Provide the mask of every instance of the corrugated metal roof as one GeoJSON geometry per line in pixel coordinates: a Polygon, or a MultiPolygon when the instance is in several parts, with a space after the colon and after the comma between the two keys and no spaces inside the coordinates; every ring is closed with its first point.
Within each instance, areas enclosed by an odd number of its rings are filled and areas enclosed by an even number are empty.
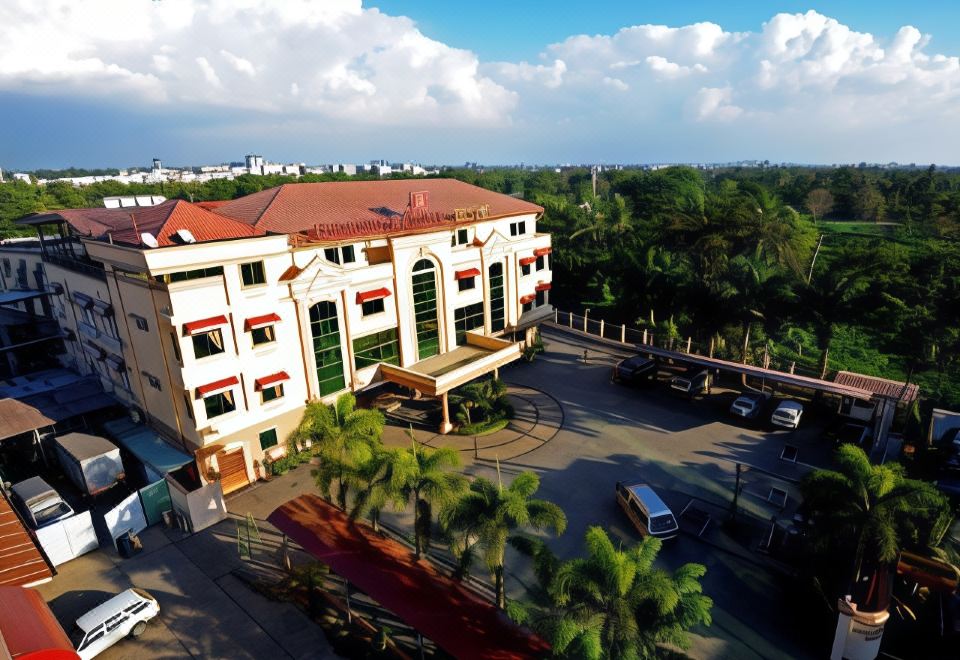
{"type": "Polygon", "coordinates": [[[18,400],[9,398],[0,400],[0,440],[1,440],[55,424],[55,420],[48,417],[35,407],[18,400]]]}
{"type": "Polygon", "coordinates": [[[841,384],[868,390],[877,396],[893,399],[907,403],[911,403],[919,397],[919,385],[914,383],[907,383],[844,371],[839,371],[835,378],[835,382],[841,384]]]}
{"type": "Polygon", "coordinates": [[[233,218],[270,232],[287,234],[304,233],[318,239],[368,238],[445,225],[454,226],[456,210],[487,206],[489,218],[542,212],[542,207],[514,197],[498,193],[452,179],[404,179],[398,180],[286,184],[231,201],[216,208],[215,213],[233,218]],[[409,210],[410,193],[428,192],[428,205],[413,212],[409,210]]]}
{"type": "Polygon", "coordinates": [[[5,494],[0,493],[0,585],[32,585],[49,580],[52,576],[52,570],[18,516],[12,508],[5,494]]]}

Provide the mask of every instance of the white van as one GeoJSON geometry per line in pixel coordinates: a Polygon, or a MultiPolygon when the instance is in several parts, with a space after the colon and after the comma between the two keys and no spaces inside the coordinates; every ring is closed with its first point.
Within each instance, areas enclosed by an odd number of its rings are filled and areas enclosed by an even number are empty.
{"type": "Polygon", "coordinates": [[[147,622],[159,613],[159,605],[154,597],[145,591],[135,588],[124,591],[78,618],[71,639],[81,660],[89,660],[126,637],[138,637],[145,631],[147,622]]]}
{"type": "Polygon", "coordinates": [[[626,484],[618,482],[616,486],[616,492],[617,500],[635,526],[642,534],[664,539],[674,538],[679,531],[679,527],[672,512],[650,486],[642,483],[626,484]]]}
{"type": "Polygon", "coordinates": [[[41,478],[36,476],[19,483],[11,487],[12,498],[29,525],[34,529],[38,529],[74,515],[74,511],[48,483],[41,478]]]}

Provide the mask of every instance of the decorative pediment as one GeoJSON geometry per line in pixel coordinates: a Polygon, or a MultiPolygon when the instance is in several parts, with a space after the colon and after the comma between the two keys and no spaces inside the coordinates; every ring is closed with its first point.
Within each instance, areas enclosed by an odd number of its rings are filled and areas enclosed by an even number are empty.
{"type": "Polygon", "coordinates": [[[507,247],[509,243],[509,239],[496,230],[492,230],[487,238],[481,241],[476,237],[474,241],[474,245],[481,248],[484,254],[488,255],[497,252],[503,252],[507,247]]]}
{"type": "Polygon", "coordinates": [[[330,263],[320,256],[316,254],[313,259],[291,279],[289,280],[294,298],[301,299],[313,297],[322,292],[335,292],[347,287],[349,283],[349,278],[341,269],[330,263]]]}

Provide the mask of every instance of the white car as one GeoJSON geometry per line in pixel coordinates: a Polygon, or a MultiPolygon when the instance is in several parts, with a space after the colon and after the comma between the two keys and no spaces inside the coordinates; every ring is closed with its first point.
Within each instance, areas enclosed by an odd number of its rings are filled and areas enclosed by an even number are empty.
{"type": "Polygon", "coordinates": [[[777,407],[771,416],[771,423],[786,428],[793,429],[797,429],[803,412],[803,407],[801,403],[793,400],[783,400],[777,407]]]}
{"type": "Polygon", "coordinates": [[[729,410],[731,414],[747,419],[756,419],[761,413],[771,396],[770,392],[747,392],[740,395],[732,404],[729,410]]]}
{"type": "Polygon", "coordinates": [[[89,660],[126,637],[138,637],[145,631],[147,622],[159,613],[159,605],[155,598],[145,591],[133,588],[120,593],[77,619],[75,629],[71,637],[81,660],[89,660]]]}

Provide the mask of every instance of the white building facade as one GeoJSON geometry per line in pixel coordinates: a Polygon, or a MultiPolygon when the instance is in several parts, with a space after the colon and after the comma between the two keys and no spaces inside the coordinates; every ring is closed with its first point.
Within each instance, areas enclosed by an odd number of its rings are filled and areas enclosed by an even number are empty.
{"type": "Polygon", "coordinates": [[[20,222],[37,226],[45,244],[30,269],[43,269],[59,323],[73,336],[63,361],[81,372],[98,374],[106,387],[172,442],[194,452],[220,471],[225,493],[257,478],[262,460],[283,453],[287,436],[297,428],[307,401],[333,402],[342,392],[357,391],[390,381],[442,399],[445,432],[447,391],[517,358],[527,330],[554,313],[550,304],[550,235],[536,231],[541,207],[458,182],[438,179],[285,185],[220,205],[195,205],[175,199],[141,211],[136,227],[130,227],[129,209],[64,210],[30,216],[20,222]],[[50,241],[59,230],[62,240],[50,241]]]}

